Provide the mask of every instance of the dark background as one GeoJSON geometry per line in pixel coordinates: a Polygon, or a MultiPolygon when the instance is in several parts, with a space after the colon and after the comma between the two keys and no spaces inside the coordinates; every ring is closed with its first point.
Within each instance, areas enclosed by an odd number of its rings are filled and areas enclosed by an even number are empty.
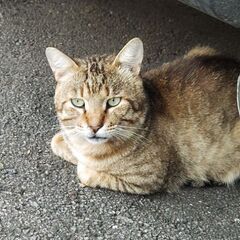
{"type": "Polygon", "coordinates": [[[232,27],[203,14],[174,0],[99,1],[95,0],[72,1],[62,0],[39,1],[35,0],[24,1],[0,0],[0,239],[142,239],[217,239],[240,239],[240,197],[239,184],[232,187],[208,187],[199,189],[187,187],[175,194],[158,194],[151,196],[136,196],[99,189],[79,188],[75,167],[53,155],[49,145],[51,138],[58,128],[53,106],[53,99],[55,83],[43,52],[47,46],[54,46],[70,55],[79,57],[92,54],[118,52],[127,41],[136,36],[143,40],[145,49],[144,70],[176,58],[195,45],[208,45],[230,55],[240,56],[240,32],[232,27]]]}

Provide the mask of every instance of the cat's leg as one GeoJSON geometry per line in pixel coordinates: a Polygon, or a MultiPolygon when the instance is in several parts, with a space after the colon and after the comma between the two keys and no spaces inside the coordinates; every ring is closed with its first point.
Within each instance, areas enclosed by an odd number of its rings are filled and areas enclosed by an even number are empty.
{"type": "Polygon", "coordinates": [[[64,140],[64,139],[61,132],[58,132],[52,139],[51,144],[52,152],[53,150],[54,154],[72,163],[73,164],[77,165],[78,161],[77,160],[73,155],[69,148],[64,140]]]}
{"type": "Polygon", "coordinates": [[[210,186],[223,186],[224,184],[223,182],[219,182],[212,180],[207,181],[203,181],[199,180],[201,181],[193,181],[190,183],[192,187],[201,188],[201,187],[210,186]]]}
{"type": "Polygon", "coordinates": [[[205,186],[206,184],[207,183],[201,180],[197,180],[199,181],[195,180],[195,181],[191,181],[190,184],[192,187],[200,188],[205,186]]]}
{"type": "Polygon", "coordinates": [[[125,181],[122,179],[116,176],[102,172],[96,171],[91,169],[80,163],[78,163],[77,172],[77,173],[82,185],[85,186],[94,187],[92,188],[98,187],[110,189],[116,191],[126,192],[130,193],[139,194],[147,194],[151,193],[149,190],[145,189],[140,186],[136,184],[125,181]]]}

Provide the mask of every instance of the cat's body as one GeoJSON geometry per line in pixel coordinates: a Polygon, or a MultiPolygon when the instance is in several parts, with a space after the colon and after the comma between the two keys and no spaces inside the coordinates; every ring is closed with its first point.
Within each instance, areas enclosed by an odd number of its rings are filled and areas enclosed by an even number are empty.
{"type": "MultiPolygon", "coordinates": [[[[56,107],[62,130],[52,139],[52,148],[55,154],[77,165],[77,172],[82,184],[93,187],[97,186],[127,192],[144,194],[162,190],[173,191],[190,181],[200,185],[205,182],[212,181],[229,184],[240,176],[240,122],[237,110],[236,95],[237,78],[240,72],[240,64],[235,60],[218,55],[212,49],[204,48],[196,48],[183,57],[173,62],[165,64],[158,69],[143,74],[142,80],[139,76],[140,66],[142,60],[141,43],[139,39],[134,39],[115,57],[94,58],[73,62],[69,58],[61,63],[66,67],[54,68],[54,62],[53,53],[47,53],[48,59],[58,82],[55,98],[56,107]],[[77,97],[83,99],[85,110],[71,106],[69,100],[77,97]],[[119,105],[107,107],[105,99],[117,98],[121,97],[119,105]],[[77,125],[77,130],[72,127],[77,125]]],[[[55,51],[56,59],[64,57],[61,53],[55,51]]]]}

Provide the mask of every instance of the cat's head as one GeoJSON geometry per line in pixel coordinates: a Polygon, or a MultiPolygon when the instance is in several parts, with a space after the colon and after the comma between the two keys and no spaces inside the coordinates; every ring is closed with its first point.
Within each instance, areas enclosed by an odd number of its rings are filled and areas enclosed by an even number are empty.
{"type": "Polygon", "coordinates": [[[119,141],[117,142],[125,141],[130,138],[137,138],[145,121],[147,106],[142,80],[139,75],[143,56],[143,46],[142,41],[138,38],[134,38],[126,44],[117,56],[96,56],[83,59],[72,59],[55,48],[50,47],[46,49],[46,55],[57,82],[55,97],[55,103],[56,109],[61,126],[64,132],[69,136],[80,138],[90,144],[100,144],[119,141]]]}

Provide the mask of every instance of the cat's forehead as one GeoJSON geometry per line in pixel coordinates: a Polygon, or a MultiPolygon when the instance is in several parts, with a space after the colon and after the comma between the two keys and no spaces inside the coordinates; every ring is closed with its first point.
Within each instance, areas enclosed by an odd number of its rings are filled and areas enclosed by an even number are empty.
{"type": "Polygon", "coordinates": [[[107,70],[112,63],[114,58],[112,57],[114,56],[101,55],[103,56],[93,56],[87,57],[84,59],[76,59],[77,62],[80,66],[82,71],[83,71],[90,76],[87,77],[93,76],[92,77],[107,73],[107,70]]]}
{"type": "Polygon", "coordinates": [[[79,80],[81,84],[80,85],[83,91],[87,92],[92,95],[97,94],[101,92],[108,92],[109,95],[110,93],[110,89],[112,88],[114,77],[113,79],[112,71],[110,71],[111,65],[114,59],[114,57],[112,56],[108,56],[104,55],[102,56],[94,56],[88,57],[84,59],[76,59],[76,60],[80,67],[80,72],[81,72],[79,80]]]}

